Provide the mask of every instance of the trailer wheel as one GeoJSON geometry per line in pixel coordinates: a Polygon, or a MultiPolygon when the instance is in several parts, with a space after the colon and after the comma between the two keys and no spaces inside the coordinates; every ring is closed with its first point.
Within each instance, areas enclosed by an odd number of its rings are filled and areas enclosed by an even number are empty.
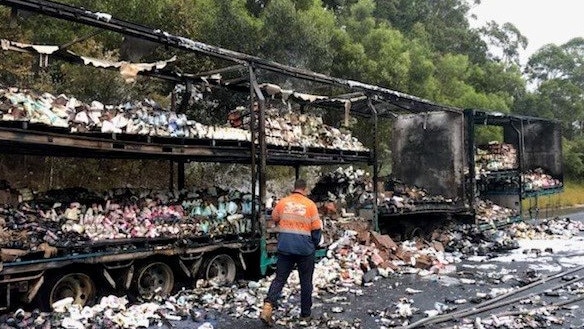
{"type": "Polygon", "coordinates": [[[234,260],[230,255],[226,254],[217,254],[210,257],[206,260],[202,269],[203,273],[202,274],[203,279],[218,285],[222,285],[229,284],[235,281],[237,273],[237,268],[236,264],[234,260]]]}
{"type": "Polygon", "coordinates": [[[404,229],[404,233],[403,235],[405,239],[403,240],[413,240],[416,238],[420,237],[424,237],[424,232],[423,228],[415,225],[407,225],[404,229]]]}
{"type": "Polygon", "coordinates": [[[137,296],[145,300],[150,300],[157,296],[165,297],[171,294],[174,284],[174,275],[172,269],[166,264],[162,262],[153,262],[142,265],[136,272],[133,283],[133,289],[137,296]]]}
{"type": "Polygon", "coordinates": [[[92,279],[87,274],[81,273],[69,273],[62,276],[55,276],[55,282],[46,286],[48,290],[48,296],[43,296],[48,299],[49,307],[59,300],[69,297],[73,298],[73,303],[82,306],[86,305],[96,296],[96,287],[92,279]]]}

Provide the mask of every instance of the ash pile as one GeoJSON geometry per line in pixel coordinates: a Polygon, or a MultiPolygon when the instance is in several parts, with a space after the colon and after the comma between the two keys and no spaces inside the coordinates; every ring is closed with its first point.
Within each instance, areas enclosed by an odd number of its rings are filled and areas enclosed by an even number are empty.
{"type": "MultiPolygon", "coordinates": [[[[315,201],[321,203],[326,215],[327,209],[339,209],[341,218],[351,217],[355,215],[372,216],[372,210],[375,197],[374,195],[373,182],[371,175],[367,171],[350,166],[346,168],[341,167],[331,172],[321,174],[311,193],[311,198],[315,201]]],[[[379,184],[377,204],[380,214],[397,214],[452,206],[458,201],[439,195],[433,195],[421,187],[408,185],[393,177],[386,177],[382,179],[383,183],[379,184]]]]}
{"type": "Polygon", "coordinates": [[[325,173],[321,173],[317,181],[312,189],[309,197],[317,204],[320,214],[325,226],[323,231],[329,237],[328,241],[336,240],[348,226],[344,225],[355,221],[363,221],[369,223],[372,218],[372,206],[374,201],[373,186],[373,182],[371,177],[365,170],[359,169],[350,166],[346,168],[340,167],[333,171],[325,173]],[[332,235],[328,234],[332,231],[332,235]]]}

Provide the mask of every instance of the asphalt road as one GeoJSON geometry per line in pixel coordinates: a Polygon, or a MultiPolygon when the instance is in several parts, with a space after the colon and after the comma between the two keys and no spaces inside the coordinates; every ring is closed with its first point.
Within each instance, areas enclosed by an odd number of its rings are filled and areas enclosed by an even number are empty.
{"type": "MultiPolygon", "coordinates": [[[[551,304],[568,302],[578,297],[582,298],[554,312],[538,315],[539,319],[549,319],[549,323],[539,327],[554,328],[584,328],[584,283],[578,279],[584,278],[584,231],[568,240],[549,240],[543,242],[550,250],[535,249],[528,243],[537,242],[530,240],[519,249],[504,253],[499,253],[484,257],[472,257],[456,263],[456,271],[446,275],[397,274],[381,279],[366,287],[353,287],[351,292],[337,294],[323,293],[314,298],[313,315],[316,319],[312,328],[351,328],[350,324],[359,323],[358,328],[387,328],[404,326],[427,318],[425,311],[435,312],[439,309],[447,308],[446,315],[481,306],[487,299],[478,299],[482,295],[498,296],[513,288],[523,287],[528,283],[581,267],[579,271],[551,280],[546,279],[532,289],[500,301],[485,312],[459,315],[440,323],[430,324],[423,328],[459,328],[478,317],[500,320],[500,316],[492,318],[504,312],[515,312],[551,304]],[[498,305],[517,296],[522,297],[502,306],[498,305]],[[411,312],[410,316],[393,316],[399,311],[406,313],[411,312]],[[330,319],[327,325],[323,325],[323,319],[330,319]]],[[[208,322],[212,324],[214,329],[236,328],[241,329],[264,328],[259,319],[235,318],[224,312],[204,310],[208,322]]],[[[150,328],[198,329],[203,323],[184,320],[163,323],[150,328]]],[[[298,313],[299,295],[292,295],[286,308],[294,315],[298,313]]],[[[584,210],[562,216],[584,222],[584,210]]],[[[301,327],[296,319],[273,328],[294,328],[301,327]]],[[[283,309],[275,313],[277,319],[286,319],[283,309]]]]}
{"type": "MultiPolygon", "coordinates": [[[[455,310],[461,310],[477,306],[470,301],[477,298],[478,294],[486,294],[493,293],[493,289],[505,289],[521,286],[520,280],[534,280],[573,268],[577,265],[566,265],[566,259],[572,257],[580,257],[584,255],[573,255],[567,252],[545,254],[546,258],[540,265],[534,267],[534,258],[505,262],[486,259],[479,261],[465,260],[457,264],[457,272],[448,276],[431,275],[423,278],[416,274],[397,275],[379,280],[369,287],[360,287],[364,293],[360,296],[349,293],[337,296],[345,296],[346,300],[334,302],[327,302],[334,296],[327,294],[316,297],[313,314],[317,318],[328,317],[353,322],[356,318],[361,324],[361,328],[376,328],[397,326],[415,322],[426,317],[425,311],[445,307],[455,310]],[[401,300],[410,302],[411,306],[417,309],[409,319],[402,318],[392,319],[387,315],[382,323],[381,312],[394,313],[397,309],[396,304],[401,300]],[[333,308],[342,307],[342,313],[333,313],[333,308]],[[412,294],[410,288],[421,292],[412,294]]],[[[557,316],[563,320],[562,324],[549,323],[548,328],[584,328],[584,299],[576,303],[569,305],[573,308],[561,310],[551,315],[557,316]]],[[[230,328],[247,329],[263,327],[258,319],[236,319],[224,314],[212,314],[211,321],[215,328],[230,328]]],[[[466,319],[471,322],[478,316],[483,318],[506,311],[516,311],[524,307],[534,307],[525,301],[516,303],[493,309],[485,313],[467,316],[466,319]]],[[[569,298],[566,290],[559,290],[559,294],[551,293],[541,295],[536,304],[542,305],[564,301],[569,298]]],[[[443,323],[430,325],[425,328],[441,328],[452,327],[464,322],[464,318],[458,317],[443,323]]],[[[175,328],[197,328],[198,324],[183,321],[174,323],[175,328]]],[[[541,291],[566,281],[559,279],[536,287],[541,291]]],[[[566,215],[572,219],[584,221],[584,212],[566,215]]],[[[278,324],[273,328],[292,328],[299,327],[298,322],[291,322],[284,326],[278,324]]],[[[584,232],[575,240],[584,245],[584,232]]],[[[584,270],[574,274],[584,277],[584,270]]]]}

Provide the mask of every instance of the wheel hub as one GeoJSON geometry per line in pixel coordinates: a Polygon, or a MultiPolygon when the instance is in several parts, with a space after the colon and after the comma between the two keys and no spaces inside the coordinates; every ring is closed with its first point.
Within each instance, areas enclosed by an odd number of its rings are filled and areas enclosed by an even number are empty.
{"type": "Polygon", "coordinates": [[[49,300],[51,304],[59,300],[70,297],[73,298],[73,303],[84,306],[95,296],[95,286],[90,277],[82,273],[72,273],[64,276],[56,282],[51,291],[49,300]]]}
{"type": "Polygon", "coordinates": [[[235,264],[233,260],[230,256],[226,255],[218,255],[213,257],[208,264],[206,271],[206,279],[211,282],[217,284],[224,284],[233,282],[235,278],[236,272],[236,268],[235,264]]]}
{"type": "Polygon", "coordinates": [[[165,296],[171,293],[174,283],[174,277],[171,269],[164,263],[158,262],[160,263],[152,263],[145,266],[139,271],[137,281],[137,289],[140,296],[145,299],[151,299],[158,295],[159,296],[165,296]]]}

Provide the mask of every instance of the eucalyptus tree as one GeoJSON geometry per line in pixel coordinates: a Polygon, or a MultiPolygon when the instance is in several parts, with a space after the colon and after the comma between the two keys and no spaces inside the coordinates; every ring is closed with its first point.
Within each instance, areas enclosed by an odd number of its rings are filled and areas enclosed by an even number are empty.
{"type": "Polygon", "coordinates": [[[570,138],[576,135],[581,135],[584,129],[584,38],[575,38],[562,45],[549,44],[540,49],[529,59],[526,71],[531,82],[535,87],[535,96],[538,100],[538,108],[541,113],[551,113],[553,117],[564,122],[566,136],[570,138]]]}

